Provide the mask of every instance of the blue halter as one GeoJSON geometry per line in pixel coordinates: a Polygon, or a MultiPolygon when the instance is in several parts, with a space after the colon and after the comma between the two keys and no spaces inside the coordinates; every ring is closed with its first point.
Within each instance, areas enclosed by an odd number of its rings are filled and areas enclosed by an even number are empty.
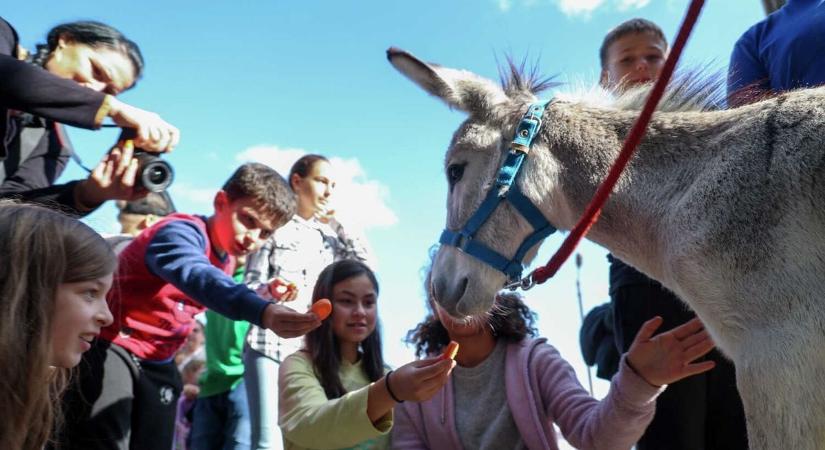
{"type": "Polygon", "coordinates": [[[508,278],[508,283],[517,282],[521,277],[524,267],[522,262],[527,251],[533,246],[554,232],[556,228],[551,225],[536,206],[525,196],[514,182],[535,138],[542,124],[541,118],[549,101],[532,104],[519,122],[514,139],[511,143],[505,160],[498,172],[495,184],[489,191],[486,197],[477,210],[468,220],[462,229],[456,232],[448,229],[443,231],[439,240],[441,244],[453,246],[504,273],[508,278]],[[534,230],[521,244],[511,260],[473,238],[475,234],[489,218],[503,200],[507,201],[530,223],[534,230]]]}

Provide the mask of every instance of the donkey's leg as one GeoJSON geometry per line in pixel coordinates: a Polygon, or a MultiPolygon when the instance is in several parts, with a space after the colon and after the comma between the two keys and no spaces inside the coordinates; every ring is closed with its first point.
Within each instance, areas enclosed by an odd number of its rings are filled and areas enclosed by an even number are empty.
{"type": "Polygon", "coordinates": [[[773,332],[771,337],[750,340],[743,353],[736,360],[737,383],[745,408],[750,449],[767,450],[783,449],[806,450],[825,449],[825,342],[817,338],[811,339],[797,329],[788,336],[773,332]]]}

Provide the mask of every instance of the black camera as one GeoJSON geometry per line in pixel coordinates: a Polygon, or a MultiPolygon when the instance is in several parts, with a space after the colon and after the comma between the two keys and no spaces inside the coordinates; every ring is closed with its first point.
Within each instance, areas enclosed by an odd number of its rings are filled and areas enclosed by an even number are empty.
{"type": "MultiPolygon", "coordinates": [[[[174,177],[174,171],[171,165],[165,161],[156,153],[152,153],[137,147],[134,147],[133,157],[138,160],[138,167],[136,178],[135,187],[145,189],[151,192],[161,192],[165,190],[172,184],[174,177]]],[[[137,137],[134,129],[124,128],[118,140],[120,142],[137,137]]]]}
{"type": "Polygon", "coordinates": [[[171,184],[174,178],[174,172],[172,166],[157,155],[135,147],[133,157],[137,159],[139,163],[136,179],[136,187],[141,187],[151,192],[161,192],[167,189],[171,184]]]}

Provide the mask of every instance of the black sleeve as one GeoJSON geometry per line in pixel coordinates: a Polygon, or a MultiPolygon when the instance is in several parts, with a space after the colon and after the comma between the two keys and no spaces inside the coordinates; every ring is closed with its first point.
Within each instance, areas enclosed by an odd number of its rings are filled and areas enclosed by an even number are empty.
{"type": "Polygon", "coordinates": [[[89,129],[97,128],[95,121],[106,95],[84,87],[71,80],[60,78],[43,69],[26,62],[20,61],[15,58],[17,43],[16,33],[8,23],[0,18],[0,105],[5,108],[24,111],[62,123],[89,129]]]}
{"type": "MultiPolygon", "coordinates": [[[[73,150],[68,140],[63,138],[57,128],[61,125],[49,123],[45,133],[25,160],[20,162],[15,171],[7,176],[0,185],[0,198],[16,198],[28,202],[38,203],[59,209],[76,216],[86,215],[92,211],[80,212],[74,199],[74,188],[80,180],[58,185],[53,185],[65,168],[73,150]]],[[[13,145],[20,145],[17,141],[13,145]]],[[[20,139],[18,134],[15,139],[20,139]]]]}

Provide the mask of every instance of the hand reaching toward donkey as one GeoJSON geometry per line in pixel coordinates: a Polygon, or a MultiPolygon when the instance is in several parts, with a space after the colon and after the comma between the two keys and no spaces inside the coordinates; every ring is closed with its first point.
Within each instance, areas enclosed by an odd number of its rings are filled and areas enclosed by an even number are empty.
{"type": "Polygon", "coordinates": [[[716,365],[713,361],[692,362],[706,354],[714,348],[714,344],[701,321],[697,318],[671,330],[654,336],[654,332],[661,326],[663,319],[658,316],[644,323],[633,342],[626,356],[626,361],[634,371],[651,385],[658,386],[675,382],[684,378],[710,370],[716,365]]]}

